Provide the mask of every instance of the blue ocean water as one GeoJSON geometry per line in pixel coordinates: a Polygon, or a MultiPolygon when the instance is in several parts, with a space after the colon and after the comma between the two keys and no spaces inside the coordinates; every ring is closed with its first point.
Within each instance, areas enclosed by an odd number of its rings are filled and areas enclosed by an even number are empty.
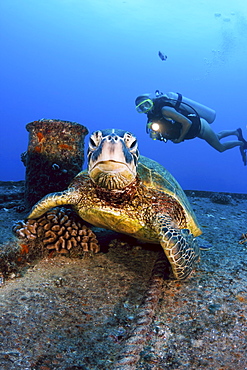
{"type": "Polygon", "coordinates": [[[247,3],[241,0],[230,1],[226,0],[178,0],[174,2],[163,0],[1,0],[0,5],[1,93],[0,180],[22,180],[25,176],[25,169],[20,159],[20,154],[27,149],[28,134],[24,126],[29,122],[43,118],[56,118],[78,122],[88,127],[91,133],[95,129],[112,127],[126,129],[137,134],[141,154],[148,156],[164,165],[176,178],[184,189],[236,192],[246,193],[247,167],[243,165],[238,147],[223,153],[219,153],[202,140],[198,138],[177,144],[152,141],[145,132],[146,116],[136,113],[134,102],[136,96],[159,89],[164,92],[174,91],[217,110],[217,116],[212,126],[215,132],[241,127],[247,140],[246,96],[247,76],[246,68],[247,52],[247,3]],[[168,56],[164,62],[158,56],[158,50],[168,56]]]}

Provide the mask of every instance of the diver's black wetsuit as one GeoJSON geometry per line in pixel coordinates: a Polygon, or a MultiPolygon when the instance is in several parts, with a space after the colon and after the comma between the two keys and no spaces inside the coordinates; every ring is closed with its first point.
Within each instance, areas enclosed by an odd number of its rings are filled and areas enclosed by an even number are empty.
{"type": "MultiPolygon", "coordinates": [[[[186,135],[185,134],[184,140],[192,139],[198,136],[199,133],[201,128],[201,123],[200,118],[197,112],[190,106],[189,107],[193,109],[195,113],[191,113],[189,112],[184,108],[180,107],[181,101],[181,100],[175,103],[177,104],[174,105],[170,103],[171,99],[164,97],[166,96],[162,96],[157,98],[153,99],[153,109],[147,113],[148,121],[148,123],[157,120],[166,120],[162,114],[162,109],[165,105],[166,106],[174,108],[177,112],[183,115],[191,121],[192,123],[190,128],[186,135]]],[[[172,124],[177,125],[179,125],[181,130],[182,124],[176,121],[172,124]]],[[[176,137],[171,138],[170,136],[169,139],[176,139],[176,137]]]]}

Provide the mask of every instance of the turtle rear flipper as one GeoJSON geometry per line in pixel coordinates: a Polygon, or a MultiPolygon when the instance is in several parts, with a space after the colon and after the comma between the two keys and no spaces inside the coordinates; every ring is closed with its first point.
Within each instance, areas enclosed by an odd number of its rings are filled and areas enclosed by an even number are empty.
{"type": "Polygon", "coordinates": [[[157,232],[159,236],[160,243],[163,249],[170,264],[175,278],[179,280],[185,279],[192,273],[195,263],[199,261],[200,254],[200,250],[198,246],[195,238],[188,229],[179,229],[174,227],[174,223],[171,219],[163,215],[159,215],[161,216],[156,216],[154,223],[157,232]]]}
{"type": "Polygon", "coordinates": [[[63,205],[72,205],[77,203],[77,196],[76,198],[77,193],[76,193],[74,188],[69,188],[69,189],[62,192],[51,193],[42,198],[39,202],[34,205],[30,213],[27,218],[29,219],[36,218],[40,217],[41,216],[45,213],[52,208],[63,205]]]}

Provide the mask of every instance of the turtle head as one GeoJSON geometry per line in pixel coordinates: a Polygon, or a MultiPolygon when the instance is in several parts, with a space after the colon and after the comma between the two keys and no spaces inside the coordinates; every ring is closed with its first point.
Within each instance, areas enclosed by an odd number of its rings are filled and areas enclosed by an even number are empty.
{"type": "Polygon", "coordinates": [[[114,129],[109,129],[107,130],[97,131],[93,132],[89,140],[88,157],[88,173],[92,181],[101,187],[111,190],[119,190],[123,189],[134,181],[136,177],[137,165],[139,155],[137,139],[134,135],[127,131],[114,129]]]}

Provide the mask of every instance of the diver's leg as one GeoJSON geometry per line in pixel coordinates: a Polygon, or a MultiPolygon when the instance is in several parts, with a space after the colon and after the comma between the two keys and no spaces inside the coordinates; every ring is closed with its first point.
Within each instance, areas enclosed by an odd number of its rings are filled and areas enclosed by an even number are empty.
{"type": "MultiPolygon", "coordinates": [[[[224,152],[224,151],[232,148],[238,146],[242,146],[245,144],[241,141],[231,141],[223,143],[222,144],[219,140],[219,134],[216,134],[211,128],[207,121],[203,119],[201,119],[201,129],[199,134],[198,137],[205,140],[205,141],[215,149],[220,152],[224,152]]],[[[231,132],[231,135],[235,134],[236,136],[236,130],[234,131],[224,131],[220,133],[228,132],[227,133],[231,132]]],[[[220,138],[224,137],[229,135],[224,135],[226,136],[221,136],[220,138]]]]}
{"type": "Polygon", "coordinates": [[[225,130],[223,131],[222,131],[216,134],[217,135],[219,140],[225,137],[233,135],[237,136],[239,139],[239,132],[236,130],[225,130]]]}

